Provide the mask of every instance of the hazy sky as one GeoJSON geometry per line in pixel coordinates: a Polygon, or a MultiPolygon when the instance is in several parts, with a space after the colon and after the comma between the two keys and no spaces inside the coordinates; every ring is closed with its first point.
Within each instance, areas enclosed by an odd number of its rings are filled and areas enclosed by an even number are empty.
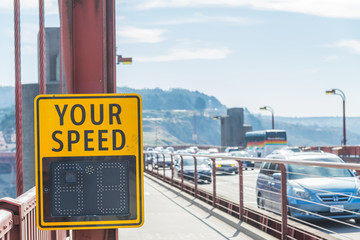
{"type": "MultiPolygon", "coordinates": [[[[133,65],[117,65],[117,85],[138,88],[182,88],[199,91],[216,97],[228,107],[246,107],[253,113],[271,114],[258,109],[265,105],[271,106],[277,116],[342,116],[342,102],[340,96],[326,95],[325,90],[336,88],[343,90],[346,95],[346,112],[348,116],[360,116],[360,0],[127,0],[116,0],[116,23],[117,53],[127,57],[133,57],[133,65]]],[[[37,70],[36,37],[38,30],[38,0],[21,0],[22,82],[27,83],[37,82],[37,70]]],[[[2,55],[0,59],[1,85],[14,85],[13,11],[12,6],[14,0],[0,0],[0,51],[2,55]]],[[[46,27],[59,26],[57,0],[46,0],[46,27]]]]}

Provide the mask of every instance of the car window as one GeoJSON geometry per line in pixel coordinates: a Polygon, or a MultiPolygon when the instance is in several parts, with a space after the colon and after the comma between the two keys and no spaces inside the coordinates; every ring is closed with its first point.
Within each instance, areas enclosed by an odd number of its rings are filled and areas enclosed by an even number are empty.
{"type": "Polygon", "coordinates": [[[271,163],[269,167],[268,173],[269,175],[273,175],[275,173],[279,172],[279,167],[277,163],[271,163]]]}
{"type": "Polygon", "coordinates": [[[299,165],[294,165],[292,164],[288,166],[288,173],[289,179],[296,179],[309,178],[330,177],[353,177],[352,173],[347,169],[332,168],[320,167],[311,166],[299,165]]]}
{"type": "Polygon", "coordinates": [[[279,167],[277,163],[265,163],[260,171],[260,173],[271,176],[272,175],[277,172],[279,172],[279,167]]]}
{"type": "Polygon", "coordinates": [[[267,174],[270,163],[266,162],[267,163],[263,163],[263,164],[260,171],[261,174],[267,174]]]}

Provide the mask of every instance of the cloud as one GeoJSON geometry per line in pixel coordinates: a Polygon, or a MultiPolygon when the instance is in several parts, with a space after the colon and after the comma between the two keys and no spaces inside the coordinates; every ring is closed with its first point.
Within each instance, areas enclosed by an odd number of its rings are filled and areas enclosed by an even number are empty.
{"type": "Polygon", "coordinates": [[[315,74],[319,72],[320,71],[316,68],[311,68],[313,69],[305,69],[304,72],[310,74],[315,74]]]}
{"type": "MultiPolygon", "coordinates": [[[[38,14],[39,6],[39,1],[37,0],[20,0],[20,6],[21,10],[20,11],[26,10],[30,11],[34,14],[38,14]]],[[[45,0],[44,2],[45,14],[58,14],[58,0],[45,0]]],[[[13,11],[14,4],[14,0],[0,0],[0,10],[2,9],[7,11],[9,10],[13,11]]]]}
{"type": "Polygon", "coordinates": [[[246,7],[254,9],[263,10],[281,11],[301,13],[335,18],[360,18],[360,1],[356,0],[279,0],[205,0],[145,0],[139,4],[137,8],[145,10],[148,9],[158,8],[195,7],[213,6],[220,7],[246,7]]]}
{"type": "Polygon", "coordinates": [[[356,40],[341,40],[343,41],[339,41],[328,46],[331,47],[336,47],[348,49],[350,51],[357,54],[360,54],[360,41],[356,40]]]}
{"type": "Polygon", "coordinates": [[[195,49],[175,48],[177,49],[172,49],[168,55],[164,55],[148,57],[141,56],[137,57],[133,57],[135,61],[144,62],[166,62],[171,61],[194,60],[210,60],[223,59],[227,57],[231,52],[228,48],[199,48],[195,49]]]}
{"type": "MultiPolygon", "coordinates": [[[[38,1],[34,0],[23,0],[25,1],[20,1],[20,5],[21,9],[38,9],[38,1]]],[[[1,0],[0,3],[0,9],[4,9],[8,10],[13,9],[14,3],[14,1],[12,0],[1,0]]]]}
{"type": "Polygon", "coordinates": [[[211,22],[216,23],[230,23],[240,25],[247,25],[256,24],[260,22],[261,21],[253,19],[247,18],[238,17],[226,16],[209,16],[201,14],[197,13],[199,14],[196,14],[192,17],[180,19],[163,21],[159,22],[152,23],[150,24],[157,25],[177,25],[184,24],[203,23],[207,23],[211,22]]]}
{"type": "Polygon", "coordinates": [[[129,43],[129,42],[138,43],[158,43],[164,41],[164,38],[161,36],[167,31],[164,29],[149,29],[133,27],[125,27],[117,31],[117,36],[119,41],[129,43]]]}
{"type": "Polygon", "coordinates": [[[329,55],[324,57],[325,61],[334,61],[339,59],[341,57],[337,55],[329,55]]]}

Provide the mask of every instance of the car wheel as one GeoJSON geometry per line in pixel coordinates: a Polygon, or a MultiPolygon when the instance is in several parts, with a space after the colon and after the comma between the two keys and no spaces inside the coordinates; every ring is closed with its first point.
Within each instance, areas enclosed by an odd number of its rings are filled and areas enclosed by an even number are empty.
{"type": "Polygon", "coordinates": [[[235,174],[238,174],[239,172],[240,171],[235,171],[235,174]]]}
{"type": "Polygon", "coordinates": [[[262,196],[261,193],[259,193],[257,199],[257,204],[258,208],[263,209],[265,208],[265,200],[262,196]]]}
{"type": "Polygon", "coordinates": [[[247,167],[245,167],[245,170],[247,170],[247,167]]]}

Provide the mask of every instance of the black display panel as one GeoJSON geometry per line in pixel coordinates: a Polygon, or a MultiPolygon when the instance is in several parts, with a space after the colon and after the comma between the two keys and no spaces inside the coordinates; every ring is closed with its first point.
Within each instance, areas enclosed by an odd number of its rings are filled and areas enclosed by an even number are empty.
{"type": "Polygon", "coordinates": [[[74,163],[66,162],[55,162],[50,164],[50,175],[52,176],[51,203],[50,215],[54,216],[79,216],[92,214],[93,215],[127,215],[129,212],[129,185],[127,171],[128,173],[128,160],[120,162],[89,162],[87,161],[74,163]],[[93,199],[96,201],[86,201],[86,199],[93,199]]]}
{"type": "Polygon", "coordinates": [[[44,211],[45,220],[50,222],[55,221],[96,221],[109,220],[136,219],[136,206],[130,203],[136,203],[136,184],[130,180],[136,175],[136,165],[135,156],[98,156],[96,157],[51,157],[43,159],[43,170],[44,180],[43,184],[44,202],[45,206],[44,211]]]}

